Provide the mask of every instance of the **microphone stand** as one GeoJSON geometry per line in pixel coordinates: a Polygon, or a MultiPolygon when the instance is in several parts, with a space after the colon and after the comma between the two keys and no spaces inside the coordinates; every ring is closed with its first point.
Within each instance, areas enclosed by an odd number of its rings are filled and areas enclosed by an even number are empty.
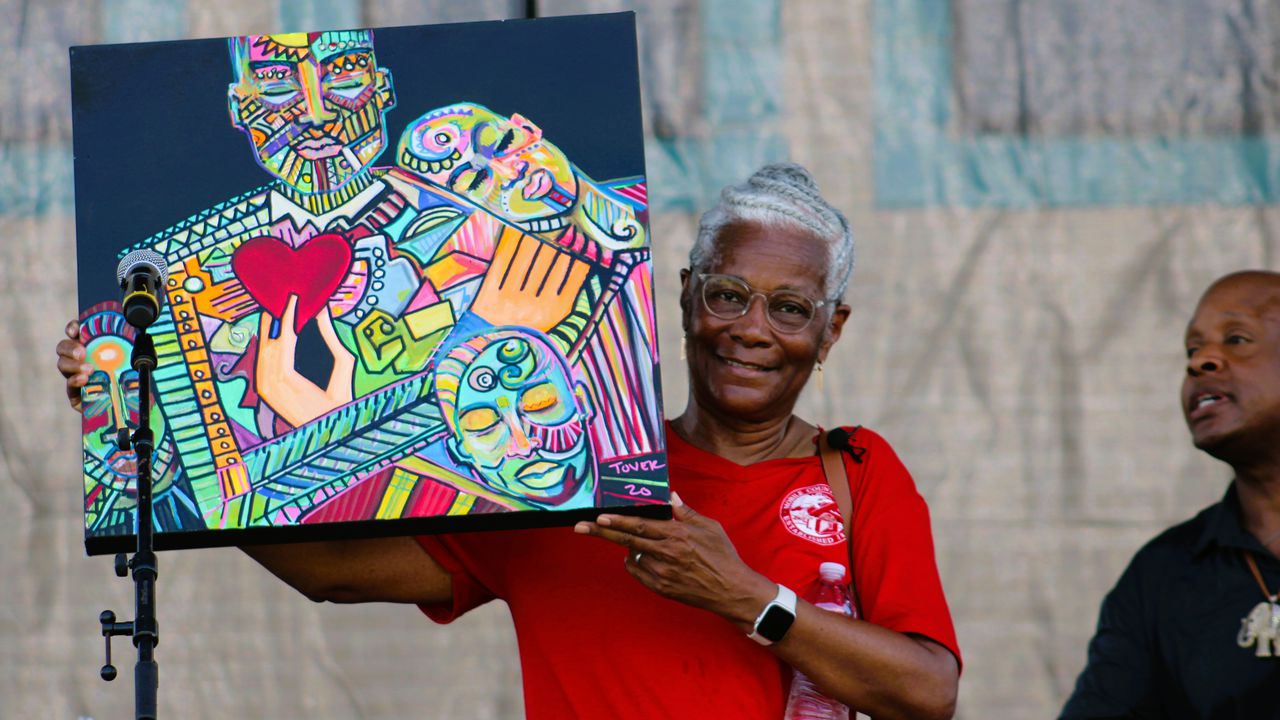
{"type": "Polygon", "coordinates": [[[130,445],[136,450],[136,484],[137,495],[136,524],[137,549],[132,559],[126,561],[126,553],[121,553],[115,556],[115,571],[118,577],[125,577],[131,568],[135,587],[135,621],[118,623],[112,610],[102,612],[99,619],[106,646],[106,662],[99,673],[104,680],[112,681],[118,672],[111,662],[111,636],[131,636],[138,651],[138,657],[135,667],[135,707],[137,720],[156,720],[158,681],[158,666],[153,656],[154,647],[158,644],[158,626],[155,614],[155,582],[157,575],[157,561],[153,546],[152,490],[151,466],[155,440],[150,426],[151,374],[157,363],[154,341],[144,328],[139,328],[133,347],[130,364],[139,376],[139,421],[130,441],[128,428],[120,429],[121,448],[127,450],[130,445]]]}

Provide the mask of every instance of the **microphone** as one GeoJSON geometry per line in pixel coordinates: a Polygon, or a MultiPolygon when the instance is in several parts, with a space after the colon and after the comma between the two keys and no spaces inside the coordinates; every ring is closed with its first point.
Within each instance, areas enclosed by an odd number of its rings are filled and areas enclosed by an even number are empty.
{"type": "Polygon", "coordinates": [[[117,281],[123,293],[123,310],[126,321],[132,326],[143,331],[157,320],[160,311],[164,284],[168,277],[167,263],[163,256],[154,251],[143,249],[128,253],[120,262],[117,269],[117,281]]]}
{"type": "Polygon", "coordinates": [[[852,441],[854,436],[861,426],[858,426],[851,432],[841,427],[834,428],[827,433],[827,442],[830,447],[839,451],[844,451],[849,453],[853,460],[857,463],[861,463],[866,450],[864,447],[854,445],[852,441]]]}

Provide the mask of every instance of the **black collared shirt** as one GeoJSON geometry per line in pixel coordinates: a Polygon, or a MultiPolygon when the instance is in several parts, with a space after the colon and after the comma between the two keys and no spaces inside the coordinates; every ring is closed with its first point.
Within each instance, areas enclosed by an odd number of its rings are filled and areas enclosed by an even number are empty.
{"type": "Polygon", "coordinates": [[[1190,520],[1166,531],[1142,548],[1102,604],[1096,633],[1089,645],[1087,664],[1060,718],[1068,720],[1091,718],[1183,718],[1261,720],[1280,717],[1280,657],[1255,657],[1256,647],[1242,648],[1236,643],[1242,620],[1264,597],[1241,552],[1252,553],[1271,593],[1280,589],[1280,562],[1244,529],[1234,482],[1222,501],[1206,509],[1190,520]]]}

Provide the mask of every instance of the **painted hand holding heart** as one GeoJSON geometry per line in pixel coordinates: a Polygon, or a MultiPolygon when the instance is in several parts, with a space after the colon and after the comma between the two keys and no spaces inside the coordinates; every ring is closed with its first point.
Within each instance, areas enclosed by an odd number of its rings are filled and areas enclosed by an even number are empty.
{"type": "Polygon", "coordinates": [[[289,296],[297,296],[297,310],[293,329],[296,334],[324,308],[348,272],[352,259],[351,247],[341,235],[329,233],[315,236],[297,249],[274,237],[266,236],[251,239],[237,248],[232,257],[232,268],[245,289],[265,311],[278,320],[283,317],[289,296]]]}
{"type": "Polygon", "coordinates": [[[355,357],[340,341],[334,329],[327,303],[350,269],[352,252],[345,239],[335,233],[315,236],[299,248],[294,248],[273,237],[265,236],[246,241],[232,255],[232,267],[245,289],[264,309],[259,328],[259,346],[255,369],[255,383],[258,394],[280,417],[294,427],[298,427],[353,400],[352,384],[355,357]],[[328,384],[323,389],[296,371],[295,362],[298,334],[313,317],[334,361],[328,384]]]}

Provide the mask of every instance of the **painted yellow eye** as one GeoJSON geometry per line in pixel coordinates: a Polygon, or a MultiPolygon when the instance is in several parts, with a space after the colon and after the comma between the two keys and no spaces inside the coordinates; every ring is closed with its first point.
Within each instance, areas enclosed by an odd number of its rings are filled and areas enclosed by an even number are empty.
{"type": "Polygon", "coordinates": [[[485,123],[480,126],[479,130],[476,134],[476,145],[492,147],[502,139],[503,135],[502,131],[492,123],[485,123]]]}
{"type": "Polygon", "coordinates": [[[465,411],[459,419],[459,425],[462,430],[470,432],[481,432],[494,426],[499,420],[498,412],[491,408],[483,407],[465,411]]]}
{"type": "Polygon", "coordinates": [[[559,402],[559,393],[553,383],[542,383],[525,391],[521,398],[521,409],[526,412],[534,412],[551,408],[559,402]]]}

